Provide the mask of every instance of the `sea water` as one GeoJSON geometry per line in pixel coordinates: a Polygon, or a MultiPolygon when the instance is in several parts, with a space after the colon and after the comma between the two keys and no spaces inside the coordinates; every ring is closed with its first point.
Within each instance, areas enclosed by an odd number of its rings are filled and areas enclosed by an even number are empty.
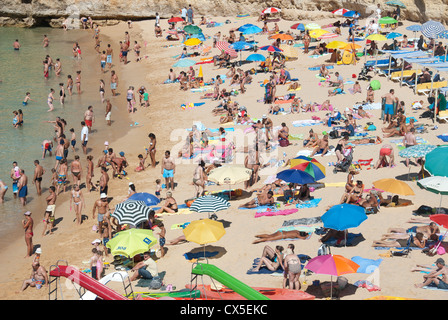
{"type": "MultiPolygon", "coordinates": [[[[5,203],[0,204],[0,245],[7,241],[11,234],[22,228],[20,222],[26,210],[32,210],[33,206],[44,203],[50,183],[51,169],[55,163],[54,155],[42,160],[42,142],[46,139],[53,140],[54,134],[53,124],[45,122],[55,120],[57,115],[67,121],[65,136],[70,139],[69,128],[74,128],[79,146],[81,128],[80,123],[83,119],[83,115],[88,106],[92,105],[98,121],[103,120],[104,108],[99,97],[99,79],[103,78],[107,86],[111,73],[101,74],[98,55],[93,49],[92,31],[80,30],[65,31],[60,29],[44,28],[0,28],[0,179],[4,181],[9,189],[5,197],[5,203]],[[28,179],[28,204],[25,208],[21,206],[20,199],[13,199],[11,173],[12,161],[17,161],[20,168],[24,169],[28,179]],[[59,83],[67,84],[67,75],[71,74],[75,82],[77,70],[81,70],[82,81],[81,83],[82,95],[76,95],[76,84],[73,89],[74,94],[71,98],[66,90],[66,97],[64,107],[59,104],[59,83]],[[38,197],[32,181],[34,170],[34,162],[37,158],[47,171],[43,178],[43,195],[38,197]],[[58,78],[52,69],[48,79],[43,78],[43,62],[47,54],[54,60],[59,58],[62,64],[62,73],[58,78]],[[13,110],[22,109],[24,116],[24,125],[18,128],[13,128],[13,110]],[[80,61],[73,56],[73,46],[75,42],[88,44],[81,48],[83,55],[80,61]],[[55,110],[48,113],[47,98],[51,88],[55,90],[53,103],[55,110]],[[26,106],[22,105],[26,92],[30,92],[31,101],[26,106]],[[50,45],[45,49],[42,42],[45,34],[50,39],[50,45]],[[20,50],[13,50],[13,43],[17,38],[21,46],[20,50]]],[[[34,221],[41,220],[42,212],[33,213],[34,221]]],[[[82,152],[78,147],[77,154],[84,160],[82,152]]],[[[73,154],[70,149],[68,160],[73,160],[73,154]]]]}

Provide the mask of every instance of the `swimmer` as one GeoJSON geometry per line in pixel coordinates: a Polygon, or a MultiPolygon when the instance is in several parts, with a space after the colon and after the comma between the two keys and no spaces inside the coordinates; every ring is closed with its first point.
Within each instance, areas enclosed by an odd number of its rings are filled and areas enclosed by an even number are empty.
{"type": "Polygon", "coordinates": [[[23,106],[27,106],[28,105],[28,101],[34,101],[34,100],[30,98],[30,92],[26,92],[26,95],[22,103],[23,106]]]}
{"type": "Polygon", "coordinates": [[[54,110],[53,101],[54,101],[54,97],[53,95],[55,91],[51,87],[50,92],[47,99],[47,103],[50,109],[46,111],[49,112],[50,112],[54,110]]]}

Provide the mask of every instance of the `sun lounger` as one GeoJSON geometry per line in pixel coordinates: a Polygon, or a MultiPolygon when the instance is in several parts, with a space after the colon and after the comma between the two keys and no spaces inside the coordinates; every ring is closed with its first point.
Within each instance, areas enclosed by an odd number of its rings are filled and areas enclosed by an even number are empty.
{"type": "Polygon", "coordinates": [[[403,73],[403,77],[401,71],[402,70],[398,71],[392,72],[390,76],[392,81],[398,81],[402,78],[406,78],[411,77],[414,73],[418,73],[416,74],[421,76],[422,72],[419,68],[419,70],[404,70],[403,73]]]}
{"type": "Polygon", "coordinates": [[[448,86],[448,82],[446,80],[444,81],[435,82],[431,83],[431,82],[426,83],[418,84],[416,90],[417,88],[417,93],[421,94],[425,94],[427,97],[430,92],[432,87],[432,90],[437,89],[443,88],[448,86]]]}
{"type": "MultiPolygon", "coordinates": [[[[448,121],[448,111],[446,110],[442,111],[439,111],[439,114],[437,115],[437,119],[440,123],[441,119],[443,121],[448,121]]],[[[441,138],[444,142],[445,140],[441,138]]],[[[439,138],[441,137],[439,136],[438,136],[439,138]]]]}

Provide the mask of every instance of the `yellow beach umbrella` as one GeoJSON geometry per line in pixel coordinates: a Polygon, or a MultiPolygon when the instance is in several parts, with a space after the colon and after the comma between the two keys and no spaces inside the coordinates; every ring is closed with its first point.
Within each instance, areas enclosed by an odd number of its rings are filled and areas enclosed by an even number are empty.
{"type": "Polygon", "coordinates": [[[218,221],[216,221],[209,219],[203,219],[194,221],[187,225],[183,232],[187,241],[194,242],[198,244],[203,245],[215,242],[219,240],[226,232],[222,223],[218,221]]]}
{"type": "Polygon", "coordinates": [[[321,29],[317,29],[309,31],[309,33],[310,37],[315,38],[317,38],[327,33],[329,33],[329,31],[321,29]]]}
{"type": "Polygon", "coordinates": [[[189,46],[195,46],[200,44],[201,42],[202,41],[197,38],[191,38],[187,40],[184,43],[184,45],[189,46]]]}
{"type": "Polygon", "coordinates": [[[373,34],[369,35],[366,39],[368,40],[379,41],[387,41],[388,39],[384,36],[380,34],[373,34]]]}
{"type": "Polygon", "coordinates": [[[350,43],[348,44],[344,47],[341,49],[346,50],[356,50],[362,48],[362,46],[354,43],[350,43]]]}
{"type": "Polygon", "coordinates": [[[374,187],[393,194],[404,195],[404,196],[409,195],[415,195],[414,191],[409,187],[409,185],[402,181],[396,179],[390,178],[385,178],[387,179],[383,179],[373,182],[374,187]]]}
{"type": "Polygon", "coordinates": [[[327,49],[341,49],[348,45],[348,43],[341,41],[331,41],[333,42],[329,42],[326,46],[327,49]]]}
{"type": "Polygon", "coordinates": [[[203,75],[202,64],[199,69],[198,76],[199,78],[203,78],[203,75]]]}

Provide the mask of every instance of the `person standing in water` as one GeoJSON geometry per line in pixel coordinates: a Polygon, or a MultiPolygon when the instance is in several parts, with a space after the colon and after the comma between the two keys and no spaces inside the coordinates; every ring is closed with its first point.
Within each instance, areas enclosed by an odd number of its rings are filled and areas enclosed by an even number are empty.
{"type": "Polygon", "coordinates": [[[21,46],[18,39],[16,39],[13,44],[13,49],[17,51],[19,50],[21,46]]]}
{"type": "Polygon", "coordinates": [[[43,42],[43,47],[45,48],[49,46],[49,42],[50,42],[48,37],[46,36],[48,35],[44,35],[43,41],[42,44],[43,42]]]}
{"type": "Polygon", "coordinates": [[[41,186],[42,178],[43,174],[45,173],[45,169],[40,165],[39,160],[35,160],[34,162],[35,168],[33,180],[33,184],[35,185],[37,193],[40,196],[42,192],[41,186]]]}
{"type": "Polygon", "coordinates": [[[66,94],[65,93],[64,83],[59,83],[60,89],[60,98],[59,100],[61,105],[63,106],[65,101],[66,94]]]}
{"type": "Polygon", "coordinates": [[[47,103],[49,107],[49,111],[48,109],[47,112],[50,112],[54,110],[53,102],[54,100],[54,95],[53,97],[54,92],[55,92],[53,88],[51,88],[50,91],[49,95],[48,93],[47,103]]]}

